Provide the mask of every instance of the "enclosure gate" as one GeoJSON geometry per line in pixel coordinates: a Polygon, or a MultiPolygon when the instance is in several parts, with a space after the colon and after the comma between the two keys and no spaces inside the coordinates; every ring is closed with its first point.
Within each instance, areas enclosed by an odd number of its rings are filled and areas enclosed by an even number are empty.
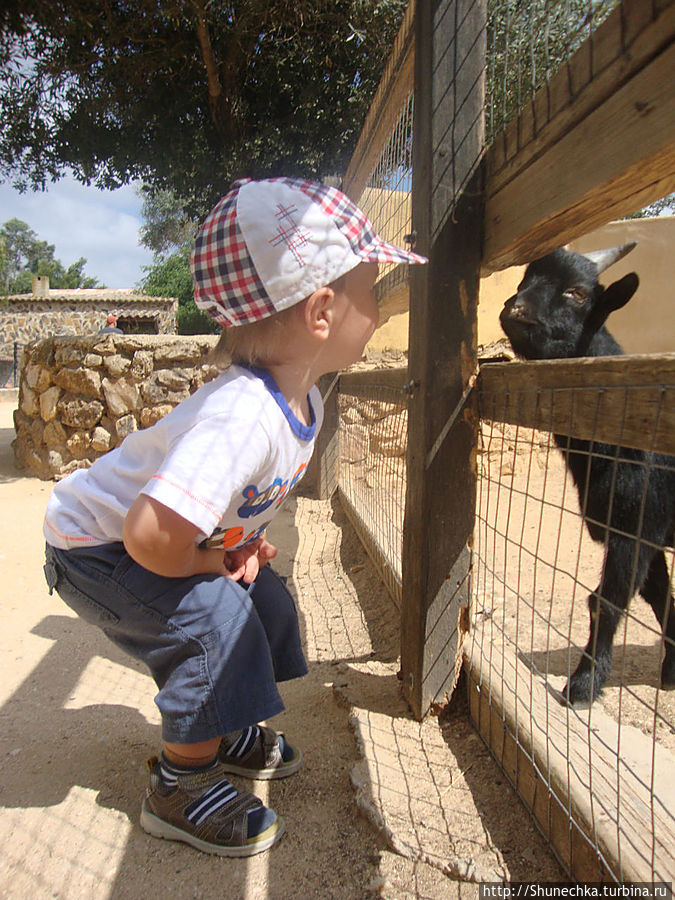
{"type": "MultiPolygon", "coordinates": [[[[575,650],[574,612],[536,644],[536,624],[550,618],[562,580],[589,593],[578,564],[587,552],[578,506],[567,504],[564,473],[548,437],[554,432],[673,453],[675,371],[672,357],[477,366],[476,313],[480,275],[533,259],[614,218],[633,211],[675,190],[674,0],[528,0],[441,0],[410,5],[343,185],[390,241],[407,240],[431,260],[427,267],[388,269],[378,283],[385,312],[401,309],[410,288],[409,368],[396,374],[333,378],[323,384],[328,404],[320,471],[326,487],[339,486],[348,510],[402,609],[401,664],[405,696],[418,717],[453,693],[459,655],[463,650],[472,716],[567,870],[581,880],[671,881],[675,872],[671,737],[675,732],[675,706],[656,685],[645,693],[619,682],[614,719],[597,705],[584,712],[564,707],[556,696],[575,650]],[[375,401],[390,405],[390,415],[407,418],[407,456],[368,481],[368,468],[353,466],[379,425],[345,417],[346,411],[375,401]],[[576,561],[563,565],[560,541],[547,559],[541,543],[527,544],[532,508],[539,538],[549,511],[576,519],[576,561]],[[389,516],[393,532],[364,511],[378,490],[393,490],[405,485],[405,512],[397,499],[389,516]],[[530,476],[536,453],[544,460],[543,472],[553,473],[558,460],[556,496],[532,492],[530,476]],[[515,454],[510,476],[505,458],[523,446],[530,450],[522,487],[515,454]],[[515,515],[516,540],[500,518],[515,515]],[[639,711],[630,722],[621,715],[635,703],[639,711]]],[[[650,641],[659,640],[660,629],[652,623],[650,641]]],[[[638,627],[631,612],[625,628],[638,627]]]]}

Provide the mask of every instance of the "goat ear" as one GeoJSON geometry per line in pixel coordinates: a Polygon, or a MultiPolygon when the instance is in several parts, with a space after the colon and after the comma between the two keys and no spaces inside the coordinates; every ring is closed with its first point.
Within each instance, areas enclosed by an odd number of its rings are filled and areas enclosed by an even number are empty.
{"type": "Polygon", "coordinates": [[[637,274],[633,272],[626,275],[606,288],[599,301],[598,305],[607,316],[612,312],[625,306],[634,294],[638,287],[639,281],[637,274]]]}
{"type": "Polygon", "coordinates": [[[600,296],[586,319],[576,347],[576,355],[585,356],[594,336],[604,324],[607,319],[612,312],[623,307],[628,302],[635,292],[639,284],[639,279],[636,273],[630,273],[619,280],[610,285],[600,296]]]}

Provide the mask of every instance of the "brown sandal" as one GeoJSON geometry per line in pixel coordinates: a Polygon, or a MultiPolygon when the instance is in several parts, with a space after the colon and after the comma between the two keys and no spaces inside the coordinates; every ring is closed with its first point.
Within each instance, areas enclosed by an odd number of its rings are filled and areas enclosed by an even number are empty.
{"type": "Polygon", "coordinates": [[[303,759],[302,752],[297,748],[292,747],[285,739],[284,735],[262,725],[253,725],[232,736],[223,739],[219,747],[218,758],[223,767],[223,772],[261,780],[267,780],[283,778],[294,774],[301,767],[303,759]]]}
{"type": "Polygon", "coordinates": [[[155,757],[148,761],[150,769],[150,785],[141,810],[140,823],[144,830],[155,837],[182,841],[204,852],[229,857],[247,857],[267,850],[280,839],[284,831],[284,822],[270,810],[265,810],[274,816],[273,822],[257,834],[249,836],[249,810],[264,808],[261,800],[249,792],[239,792],[224,776],[224,768],[217,764],[211,770],[178,775],[176,784],[167,784],[161,777],[159,760],[155,757]]]}

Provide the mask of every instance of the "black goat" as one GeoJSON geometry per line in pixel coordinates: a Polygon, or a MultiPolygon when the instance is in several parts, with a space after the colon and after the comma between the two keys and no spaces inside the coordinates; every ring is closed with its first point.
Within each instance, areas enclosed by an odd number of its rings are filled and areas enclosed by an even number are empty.
{"type": "MultiPolygon", "coordinates": [[[[562,692],[567,702],[591,702],[600,692],[611,670],[613,640],[619,621],[636,589],[652,608],[663,632],[665,649],[661,670],[661,686],[675,686],[675,612],[663,546],[673,546],[675,515],[675,457],[555,434],[555,442],[562,451],[578,491],[582,511],[591,537],[607,547],[599,586],[588,599],[591,623],[589,640],[579,664],[562,692]]],[[[623,350],[603,324],[611,312],[627,304],[637,288],[639,279],[634,272],[605,288],[598,283],[599,274],[635,247],[634,242],[586,256],[560,249],[528,265],[516,295],[507,300],[500,315],[501,324],[515,352],[528,360],[622,355],[623,350]]]]}

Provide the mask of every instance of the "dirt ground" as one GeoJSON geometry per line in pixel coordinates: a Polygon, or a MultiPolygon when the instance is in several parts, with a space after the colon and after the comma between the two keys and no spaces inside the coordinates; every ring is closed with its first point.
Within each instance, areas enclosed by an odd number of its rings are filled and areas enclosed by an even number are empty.
{"type": "Polygon", "coordinates": [[[152,683],[145,671],[48,593],[42,575],[41,523],[51,484],[17,473],[11,452],[13,395],[0,400],[0,552],[3,587],[0,608],[0,649],[4,676],[0,684],[0,833],[3,849],[0,865],[0,896],[11,898],[156,898],[347,900],[476,897],[478,880],[557,880],[564,877],[521,804],[469,722],[461,692],[443,720],[413,721],[401,696],[398,678],[398,614],[338,505],[301,496],[289,503],[269,531],[280,552],[277,565],[297,597],[310,672],[304,679],[281,686],[287,710],[271,723],[304,748],[305,766],[296,776],[279,783],[256,783],[253,789],[285,819],[288,833],[272,851],[244,861],[208,857],[184,845],[150,838],[138,826],[139,809],[146,783],[145,759],[158,750],[160,735],[152,683]]]}

